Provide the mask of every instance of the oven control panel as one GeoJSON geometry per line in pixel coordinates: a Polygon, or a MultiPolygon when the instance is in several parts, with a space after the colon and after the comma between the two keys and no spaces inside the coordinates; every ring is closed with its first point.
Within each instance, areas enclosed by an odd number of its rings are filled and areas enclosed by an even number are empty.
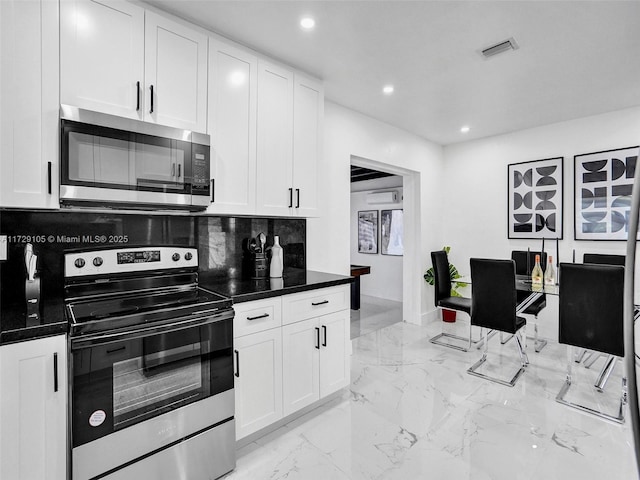
{"type": "Polygon", "coordinates": [[[197,249],[186,247],[141,247],[133,248],[94,250],[83,252],[76,252],[65,254],[65,278],[71,277],[138,272],[153,270],[162,270],[198,266],[198,260],[197,249]]]}

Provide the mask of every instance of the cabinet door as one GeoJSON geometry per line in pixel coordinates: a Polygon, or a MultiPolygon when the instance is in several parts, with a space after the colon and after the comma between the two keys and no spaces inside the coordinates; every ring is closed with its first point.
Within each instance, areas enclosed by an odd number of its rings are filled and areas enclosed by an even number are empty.
{"type": "Polygon", "coordinates": [[[67,414],[66,337],[63,335],[13,344],[0,347],[0,478],[16,480],[58,480],[66,478],[67,432],[67,414]]]}
{"type": "Polygon", "coordinates": [[[1,0],[0,5],[0,207],[58,208],[58,146],[59,90],[58,5],[56,1],[44,0],[27,2],[15,0],[1,0]]]}
{"type": "Polygon", "coordinates": [[[144,9],[129,2],[112,0],[65,0],[61,2],[60,22],[61,74],[61,83],[60,87],[61,103],[128,118],[143,119],[142,90],[144,86],[144,9]]]}
{"type": "Polygon", "coordinates": [[[254,214],[256,206],[256,125],[257,103],[257,57],[243,50],[227,45],[210,37],[209,42],[209,90],[208,127],[211,138],[211,173],[214,184],[213,202],[208,209],[208,213],[236,214],[254,214]]]}
{"type": "Polygon", "coordinates": [[[151,122],[206,133],[207,81],[207,38],[204,34],[152,12],[147,11],[145,17],[145,100],[144,119],[151,122]]]}
{"type": "Polygon", "coordinates": [[[321,332],[320,369],[320,396],[324,397],[350,384],[350,366],[348,346],[350,339],[350,310],[345,310],[340,312],[323,316],[318,319],[321,332]]]}
{"type": "Polygon", "coordinates": [[[237,359],[235,385],[236,423],[236,439],[242,438],[282,418],[283,414],[282,391],[282,337],[280,328],[276,328],[234,339],[234,345],[237,359]]]}
{"type": "Polygon", "coordinates": [[[314,402],[320,398],[319,383],[320,332],[316,318],[287,325],[282,328],[283,346],[283,390],[284,416],[288,415],[314,402]]]}
{"type": "Polygon", "coordinates": [[[257,170],[257,214],[288,216],[292,214],[293,198],[292,162],[293,158],[293,75],[291,71],[262,62],[258,62],[258,70],[257,170]]]}
{"type": "Polygon", "coordinates": [[[293,184],[295,189],[294,204],[294,210],[297,215],[305,217],[317,215],[318,207],[318,198],[317,171],[321,152],[322,124],[324,113],[324,97],[322,83],[296,74],[294,86],[294,122],[293,133],[294,137],[293,164],[293,184]]]}

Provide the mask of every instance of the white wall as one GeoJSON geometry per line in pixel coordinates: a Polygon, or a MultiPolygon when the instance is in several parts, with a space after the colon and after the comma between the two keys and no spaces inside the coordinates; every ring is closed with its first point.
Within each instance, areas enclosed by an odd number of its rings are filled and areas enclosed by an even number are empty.
{"type": "Polygon", "coordinates": [[[417,172],[416,185],[408,185],[406,176],[404,181],[405,197],[405,216],[407,211],[407,204],[414,199],[407,198],[407,190],[416,187],[421,221],[419,225],[406,226],[404,235],[414,235],[409,229],[417,227],[417,236],[416,252],[410,257],[402,257],[411,264],[409,268],[403,268],[403,285],[404,320],[418,324],[421,320],[420,315],[433,309],[433,290],[422,280],[422,274],[431,264],[429,252],[442,246],[440,186],[443,173],[443,155],[441,146],[331,102],[325,102],[324,139],[323,161],[319,173],[319,196],[321,200],[322,216],[307,221],[307,264],[309,269],[349,275],[350,257],[350,211],[348,207],[350,194],[350,171],[351,155],[417,172]]]}
{"type": "Polygon", "coordinates": [[[402,284],[403,268],[403,256],[381,255],[381,210],[403,209],[402,197],[403,193],[402,186],[393,188],[386,188],[365,190],[351,193],[350,243],[351,263],[358,265],[366,265],[371,267],[371,273],[361,276],[361,294],[401,302],[403,294],[402,284]],[[358,222],[358,211],[377,210],[379,217],[379,243],[378,254],[370,254],[358,253],[358,222]],[[368,194],[375,192],[389,191],[391,190],[398,191],[399,202],[394,204],[378,204],[372,205],[366,202],[368,194]]]}
{"type": "MultiPolygon", "coordinates": [[[[581,261],[583,252],[592,252],[625,254],[626,244],[619,241],[575,241],[573,215],[573,155],[640,145],[640,108],[633,108],[601,115],[589,117],[445,147],[444,181],[448,193],[445,218],[443,226],[445,242],[452,247],[450,259],[462,273],[469,273],[469,257],[509,258],[511,250],[540,246],[540,241],[507,239],[507,164],[564,156],[564,238],[559,242],[560,261],[571,261],[572,251],[576,250],[576,260],[581,261]]],[[[541,312],[540,325],[542,336],[557,340],[557,298],[547,296],[547,308],[541,312]]],[[[554,245],[550,252],[555,256],[554,245]]],[[[549,250],[547,242],[545,250],[549,250]]]]}

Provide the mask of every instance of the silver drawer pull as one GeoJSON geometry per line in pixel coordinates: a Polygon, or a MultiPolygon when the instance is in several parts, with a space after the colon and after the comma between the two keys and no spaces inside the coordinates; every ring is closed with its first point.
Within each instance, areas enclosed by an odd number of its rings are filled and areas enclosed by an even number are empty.
{"type": "Polygon", "coordinates": [[[247,321],[248,319],[250,321],[269,317],[269,314],[267,313],[261,315],[253,317],[247,317],[247,321]]]}
{"type": "Polygon", "coordinates": [[[327,304],[330,302],[327,300],[323,300],[325,301],[317,302],[312,302],[312,306],[317,306],[325,304],[327,304]]]}

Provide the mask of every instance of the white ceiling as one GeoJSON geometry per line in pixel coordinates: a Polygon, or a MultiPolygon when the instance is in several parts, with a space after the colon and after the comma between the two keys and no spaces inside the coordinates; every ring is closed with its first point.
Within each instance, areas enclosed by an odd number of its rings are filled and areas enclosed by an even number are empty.
{"type": "Polygon", "coordinates": [[[640,105],[640,1],[538,1],[418,1],[286,1],[148,0],[154,5],[323,79],[327,99],[444,145],[640,105]],[[513,36],[521,48],[486,60],[477,51],[513,36]],[[299,19],[308,13],[316,19],[316,27],[311,33],[299,29],[299,19]],[[395,94],[388,96],[381,94],[382,86],[389,83],[395,85],[395,94]],[[459,133],[463,124],[472,127],[468,134],[459,133]]]}

